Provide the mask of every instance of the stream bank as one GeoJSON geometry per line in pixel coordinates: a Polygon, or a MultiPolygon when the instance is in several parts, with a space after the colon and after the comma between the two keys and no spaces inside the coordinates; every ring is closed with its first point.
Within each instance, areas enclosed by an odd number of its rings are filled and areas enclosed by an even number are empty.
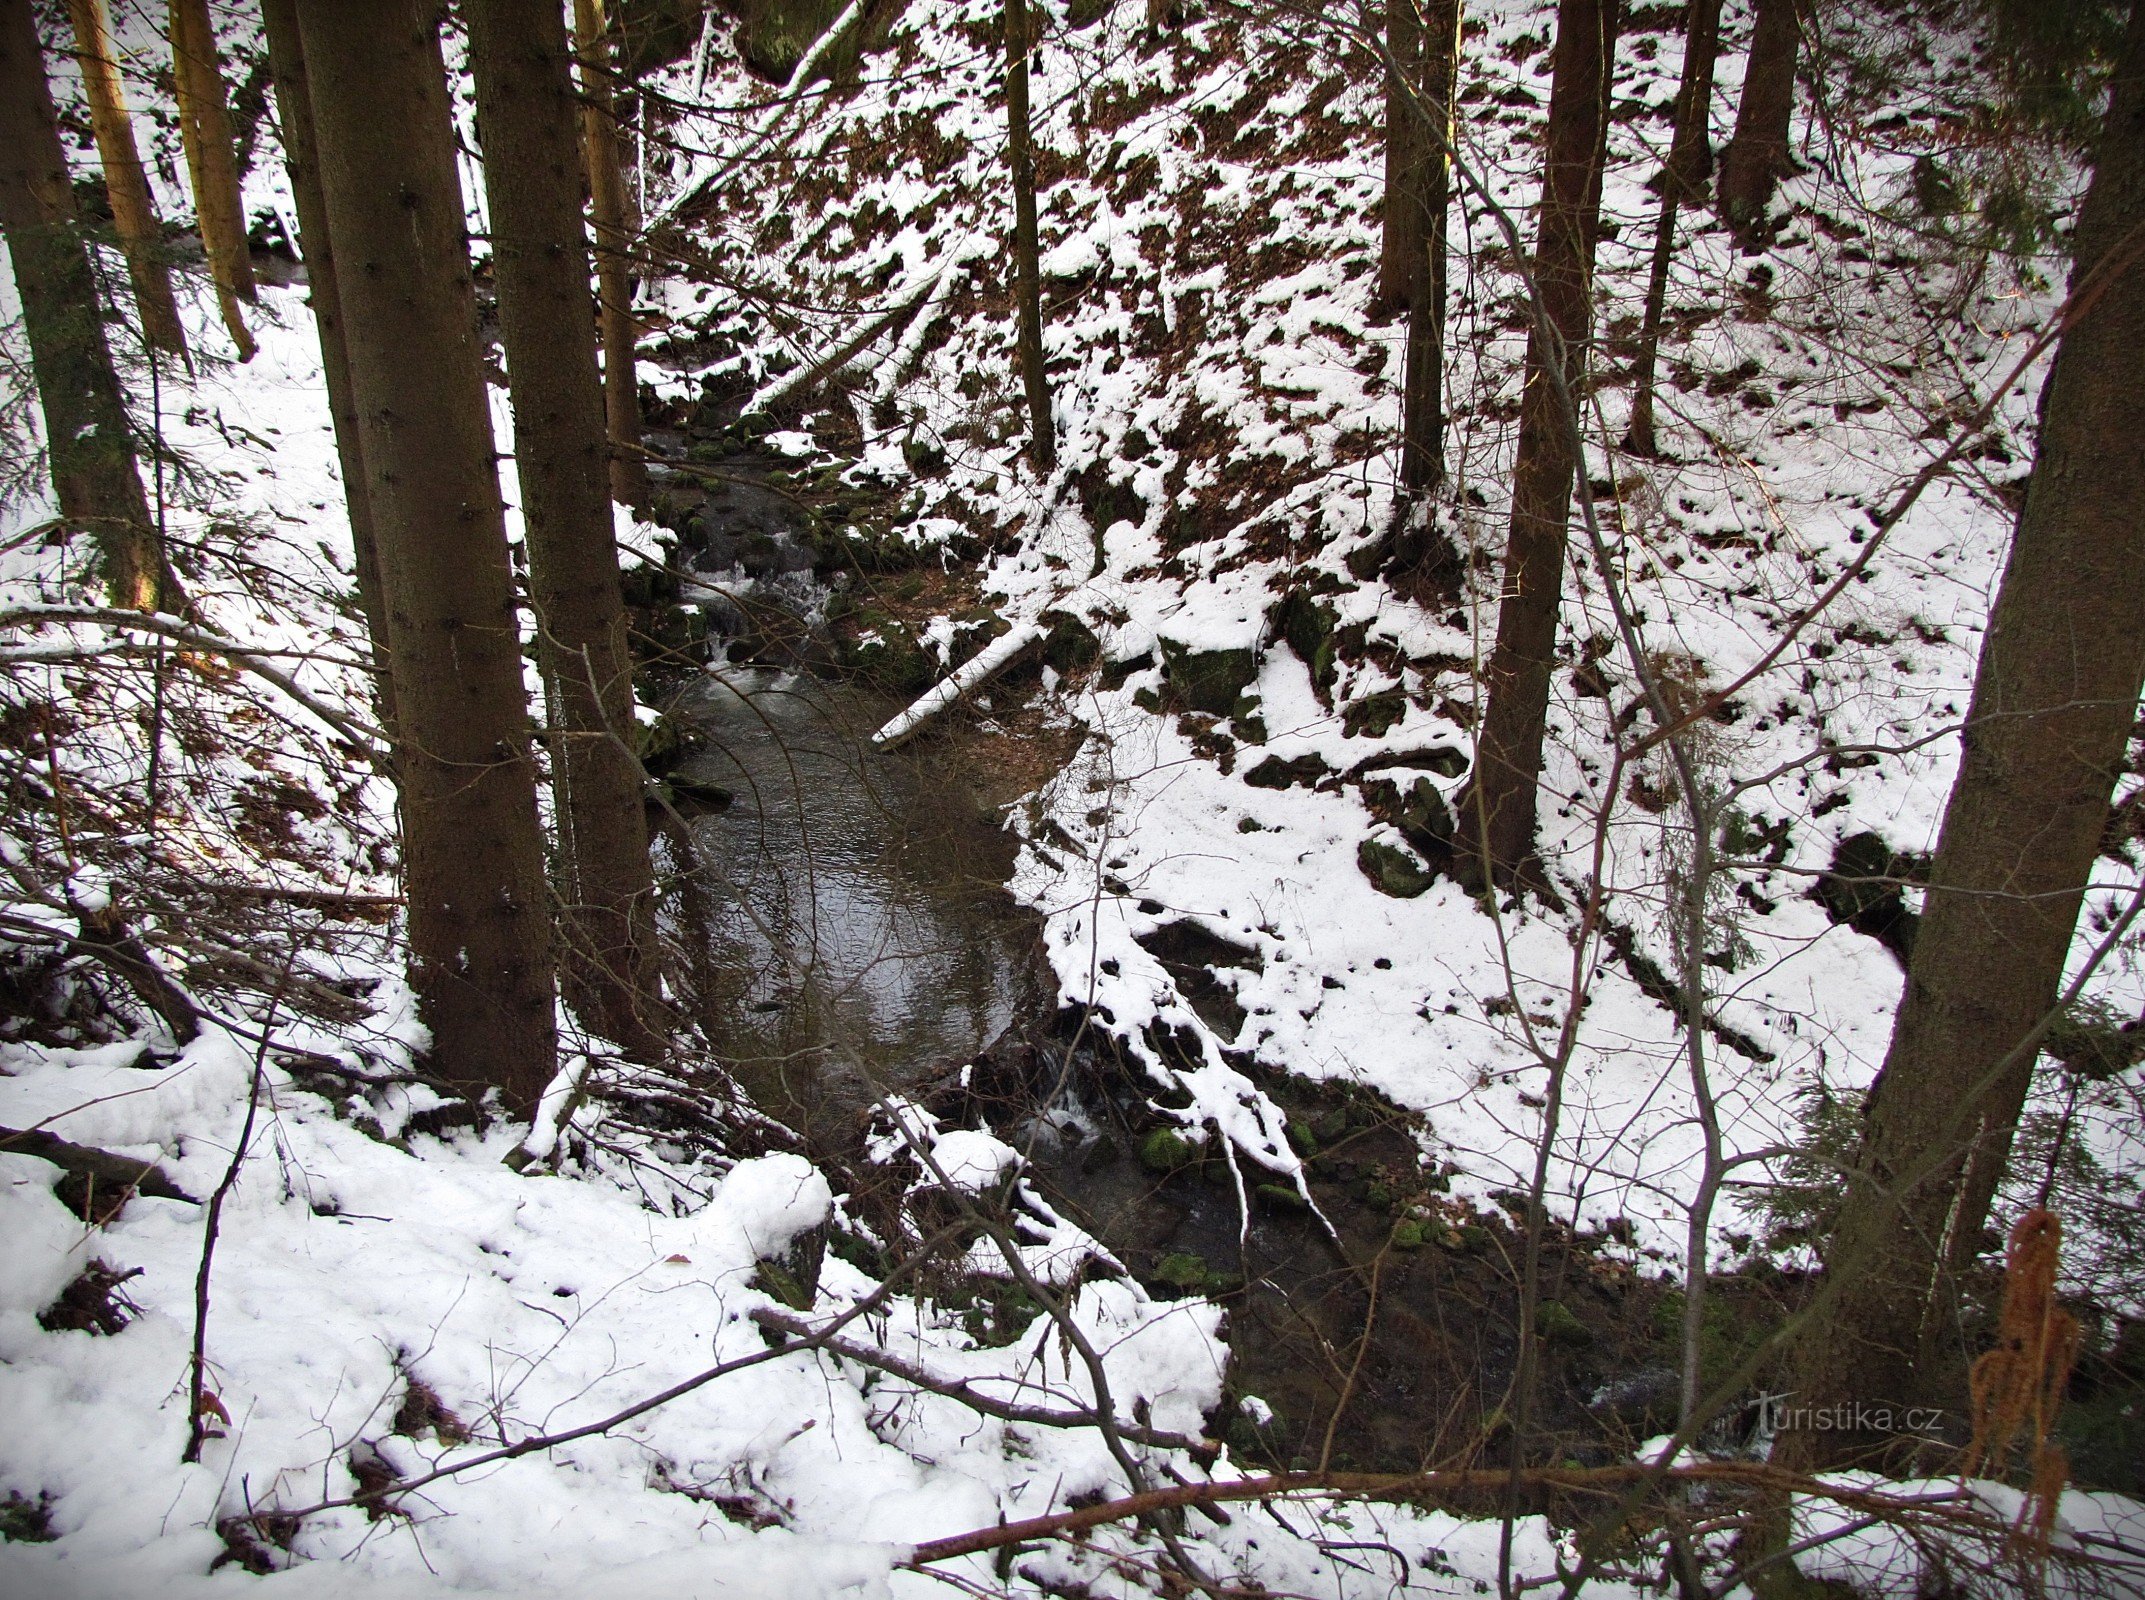
{"type": "MultiPolygon", "coordinates": [[[[829,531],[830,518],[883,515],[884,504],[812,487],[765,449],[702,450],[709,481],[668,484],[681,556],[667,610],[648,613],[677,737],[664,773],[679,794],[702,799],[686,822],[723,881],[674,873],[671,901],[699,1024],[761,1107],[799,1132],[817,1159],[848,1176],[864,1207],[900,1208],[902,1187],[863,1157],[870,1107],[890,1091],[921,1101],[948,1126],[987,1127],[1025,1153],[1034,1182],[1159,1296],[1212,1296],[1229,1311],[1232,1403],[1211,1421],[1244,1461],[1377,1471],[1501,1458],[1517,1352],[1518,1196],[1483,1210],[1457,1198],[1417,1119],[1364,1088],[1308,1082],[1248,1060],[1239,1063],[1285,1111],[1318,1214],[1290,1187],[1244,1171],[1245,1209],[1232,1170],[1155,1119],[1152,1080],[1093,1019],[1062,1003],[1039,945],[1040,919],[1004,893],[1018,846],[1000,813],[1070,758],[1080,736],[1045,716],[1040,661],[1010,674],[917,743],[891,753],[871,746],[870,731],[990,636],[993,620],[945,566],[896,565],[885,542],[829,531]]],[[[1540,1441],[1564,1460],[1605,1464],[1673,1426],[1680,1293],[1623,1240],[1551,1227],[1545,1260],[1540,1441]]],[[[1797,1300],[1797,1280],[1754,1272],[1717,1284],[1706,1365],[1722,1372],[1797,1300]]],[[[1214,976],[1247,955],[1186,920],[1164,927],[1149,946],[1188,999],[1231,1037],[1233,993],[1214,976]]],[[[1002,1289],[972,1284],[990,1338],[1035,1312],[1002,1289]]]]}

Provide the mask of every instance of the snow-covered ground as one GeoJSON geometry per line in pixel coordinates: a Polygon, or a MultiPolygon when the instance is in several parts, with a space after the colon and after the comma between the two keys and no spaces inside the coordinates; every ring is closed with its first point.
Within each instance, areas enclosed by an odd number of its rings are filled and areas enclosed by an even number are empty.
{"type": "MultiPolygon", "coordinates": [[[[1675,1019],[1610,958],[1574,970],[1571,915],[1531,902],[1487,910],[1447,881],[1410,900],[1379,893],[1357,864],[1377,825],[1355,785],[1253,787],[1261,761],[1316,756],[1337,776],[1384,755],[1469,749],[1494,599],[1523,335],[1517,279],[1479,199],[1456,206],[1452,520],[1484,575],[1460,609],[1432,614],[1348,569],[1391,519],[1401,325],[1369,318],[1381,183],[1376,75],[1321,25],[1214,11],[1156,42],[1130,4],[1079,30],[1053,7],[1035,83],[1060,469],[1042,480],[1023,462],[1003,244],[1011,226],[993,2],[914,7],[852,92],[785,106],[718,59],[668,174],[650,151],[645,209],[682,224],[724,273],[813,304],[927,299],[924,314],[861,359],[855,470],[902,489],[912,540],[987,549],[978,585],[1015,630],[1062,610],[1084,619],[1125,674],[1065,679],[1050,713],[1090,734],[1074,763],[1010,816],[1026,840],[1012,892],[1039,909],[1064,994],[1091,1001],[1245,1163],[1299,1172],[1279,1115],[1224,1050],[1312,1077],[1364,1083],[1424,1116],[1465,1192],[1511,1188],[1531,1167],[1542,1114],[1538,1037],[1585,1003],[1550,1187],[1558,1210],[1590,1225],[1628,1218],[1632,1249],[1678,1257],[1698,1138],[1675,1019]],[[1166,651],[1252,648],[1263,735],[1152,711],[1166,651]],[[1249,1016],[1233,1041],[1204,1022],[1139,936],[1186,918],[1258,954],[1258,969],[1222,972],[1249,1016]],[[1299,587],[1355,629],[1323,694],[1272,618],[1299,587]],[[1397,716],[1373,734],[1345,713],[1397,690],[1397,716]],[[1191,1041],[1199,1066],[1151,1052],[1155,1027],[1191,1041]]],[[[214,1022],[184,1051],[0,1042],[0,1122],[143,1158],[206,1200],[252,1130],[219,1225],[205,1339],[215,1438],[183,1465],[203,1208],[144,1197],[98,1228],[61,1207],[49,1163],[0,1151],[0,1501],[53,1537],[0,1543],[0,1596],[225,1593],[255,1581],[216,1559],[238,1547],[290,1594],[925,1594],[941,1581],[896,1568],[908,1546],[1132,1487],[1099,1430],[1007,1422],[829,1352],[772,1353],[758,1321],[793,1299],[761,1263],[872,1230],[798,1155],[708,1159],[651,1180],[652,1146],[568,1178],[510,1171],[517,1130],[425,1132],[438,1097],[394,1078],[417,1037],[388,925],[278,908],[296,971],[359,1002],[254,1014],[207,985],[214,1022]],[[751,1361],[617,1428],[432,1482],[377,1520],[347,1504],[226,1540],[218,1524],[345,1499],[381,1471],[401,1476],[600,1419],[715,1366],[751,1361]],[[37,1316],[93,1260],[123,1273],[133,1320],[113,1336],[43,1328],[37,1316]],[[338,1091],[247,1036],[262,1025],[354,1079],[338,1091]]],[[[1962,291],[1877,214],[1901,195],[1908,160],[1809,125],[1784,243],[1757,262],[1700,219],[1671,298],[1705,312],[1663,350],[1666,462],[1591,459],[1656,668],[1695,688],[1732,682],[1864,544],[1872,518],[2015,359],[2053,301],[1999,273],[1962,291]]],[[[1930,846],[1956,754],[1951,740],[2010,526],[2001,491],[2029,458],[2035,371],[2002,396],[1990,449],[1932,487],[1841,601],[1749,685],[1702,755],[1774,857],[1727,873],[1719,929],[1717,1089],[1732,1149],[1793,1139],[1807,1095],[1859,1088],[1884,1051],[1899,967],[1804,894],[1841,839],[1868,830],[1907,852],[1930,846]]],[[[314,696],[365,719],[334,457],[303,290],[266,286],[254,362],[135,382],[133,399],[188,465],[169,487],[173,540],[200,543],[203,621],[288,663],[314,696]]],[[[36,858],[0,823],[11,864],[169,921],[184,874],[360,897],[393,891],[391,794],[321,722],[263,683],[173,674],[156,849],[79,822],[69,855],[36,858]],[[117,881],[101,862],[146,859],[171,880],[117,881]]],[[[1480,1593],[1498,1574],[1498,1525],[1413,1508],[1306,1503],[1186,1525],[1197,1561],[1286,1593],[1480,1593]]],[[[1154,1299],[1031,1192],[1019,1202],[1022,1257],[1100,1353],[1121,1424],[1199,1436],[1224,1397],[1225,1329],[1207,1301],[1154,1299]]],[[[1602,792],[1612,725],[1636,696],[1612,657],[1606,698],[1557,675],[1543,845],[1553,880],[1578,892],[1602,832],[1608,915],[1662,967],[1679,816],[1602,792]]],[[[878,1350],[1023,1407],[1091,1408],[1093,1377],[1048,1316],[994,1345],[955,1308],[827,1252],[808,1312],[878,1350]]],[[[88,808],[143,782],[150,674],[10,663],[5,700],[65,719],[16,741],[88,808]]],[[[1470,8],[1462,128],[1468,160],[1525,222],[1549,77],[1545,8],[1507,0],[1470,8]]],[[[787,319],[682,272],[645,290],[676,348],[659,390],[763,389],[853,332],[850,319],[787,319]]],[[[1601,322],[1614,337],[1635,317],[1679,43],[1657,27],[1626,42],[1605,204],[1601,322]]],[[[1133,1593],[1159,1546],[1124,1528],[947,1568],[987,1591],[1133,1593]]],[[[0,600],[80,598],[30,502],[8,510],[0,600]]],[[[2135,1186],[2139,1122],[2119,1080],[2078,1090],[2076,1134],[2135,1186]]],[[[1015,1157],[989,1135],[894,1112],[955,1184],[989,1185],[1015,1157]]],[[[1572,663],[1610,622],[1577,549],[1565,606],[1572,663]]],[[[1237,1474],[1229,1458],[1133,1442],[1144,1480],[1237,1474]]],[[[1540,1518],[1519,1523],[1513,1570],[1545,1579],[1570,1552],[1540,1518]]],[[[262,130],[248,202],[288,214],[270,129],[262,130]]],[[[2134,954],[2122,951],[2096,989],[2126,1016],[2145,1002],[2134,954]]],[[[2121,1531],[2136,1507],[2073,1495],[2064,1518],[2083,1532],[2121,1531]]],[[[1715,119],[1724,136],[1748,15],[1732,6],[1715,119]]],[[[184,296],[197,349],[224,349],[200,282],[184,296]]],[[[2082,1233],[2081,1286],[2134,1296],[2082,1233]]],[[[1604,385],[1595,437],[1618,437],[1626,393],[1604,385]]],[[[1715,1246],[1763,1231],[1731,1198],[1715,1246]]],[[[158,203],[184,214],[163,137],[158,203]]],[[[54,925],[62,913],[16,895],[8,914],[54,925]]]]}

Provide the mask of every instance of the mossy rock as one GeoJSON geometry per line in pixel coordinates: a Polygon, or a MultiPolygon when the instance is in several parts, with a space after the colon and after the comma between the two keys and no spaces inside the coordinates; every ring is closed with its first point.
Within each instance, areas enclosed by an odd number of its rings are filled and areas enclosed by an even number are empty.
{"type": "Polygon", "coordinates": [[[673,773],[659,785],[673,803],[683,802],[696,810],[714,812],[726,811],[735,801],[734,791],[715,783],[673,773]]]}
{"type": "Polygon", "coordinates": [[[1295,588],[1285,598],[1279,607],[1278,630],[1291,649],[1307,666],[1314,689],[1322,700],[1327,700],[1337,675],[1334,638],[1338,617],[1333,607],[1317,599],[1305,588],[1295,588]]]}
{"type": "Polygon", "coordinates": [[[1403,1251],[1412,1251],[1422,1248],[1426,1241],[1426,1232],[1424,1223],[1418,1219],[1409,1219],[1398,1223],[1394,1228],[1390,1239],[1393,1248],[1403,1251]]]}
{"type": "Polygon", "coordinates": [[[1593,1343],[1594,1333],[1561,1301],[1549,1300],[1541,1303],[1537,1315],[1537,1323],[1543,1337],[1552,1343],[1574,1347],[1584,1346],[1593,1343]]]}
{"type": "Polygon", "coordinates": [[[630,608],[649,610],[676,603],[681,588],[679,575],[664,567],[643,563],[621,571],[620,577],[622,600],[630,608]]]}
{"type": "Polygon", "coordinates": [[[1293,1185],[1269,1182],[1257,1185],[1254,1191],[1255,1199],[1275,1210],[1300,1213],[1307,1212],[1310,1208],[1303,1194],[1293,1185]]]}
{"type": "Polygon", "coordinates": [[[1174,1127],[1155,1128],[1142,1138],[1138,1147],[1138,1157],[1144,1169],[1159,1174],[1173,1173],[1192,1163],[1198,1156],[1198,1147],[1186,1139],[1174,1127]]]}
{"type": "Polygon", "coordinates": [[[1255,681],[1258,669],[1255,652],[1249,648],[1194,651],[1164,639],[1162,649],[1170,702],[1178,709],[1200,711],[1221,717],[1233,714],[1245,690],[1255,681]]]}
{"type": "Polygon", "coordinates": [[[1281,790],[1296,786],[1313,786],[1331,770],[1321,756],[1312,752],[1285,761],[1277,756],[1269,756],[1247,771],[1244,780],[1247,785],[1257,788],[1281,790]]]}
{"type": "Polygon", "coordinates": [[[937,667],[908,628],[887,614],[860,605],[838,636],[836,646],[837,663],[844,672],[892,697],[912,698],[930,687],[937,677],[937,667]]]}
{"type": "Polygon", "coordinates": [[[1381,893],[1397,898],[1415,898],[1426,892],[1434,881],[1432,875],[1410,855],[1396,847],[1374,839],[1365,839],[1358,847],[1358,865],[1364,874],[1381,893]]]}
{"type": "Polygon", "coordinates": [[[58,1534],[51,1526],[48,1498],[42,1495],[33,1501],[18,1491],[10,1491],[0,1502],[0,1540],[21,1543],[44,1543],[56,1541],[58,1534]]]}
{"type": "Polygon", "coordinates": [[[636,723],[635,753],[647,774],[660,777],[671,772],[691,756],[704,742],[699,734],[665,712],[650,721],[636,723]]]}
{"type": "Polygon", "coordinates": [[[1455,833],[1455,820],[1440,791],[1426,778],[1418,777],[1404,793],[1391,779],[1366,779],[1361,788],[1366,805],[1376,819],[1396,828],[1410,846],[1429,861],[1441,860],[1449,853],[1455,833]]]}
{"type": "Polygon", "coordinates": [[[1342,724],[1344,737],[1382,737],[1404,718],[1407,707],[1406,697],[1399,689],[1390,689],[1373,694],[1351,704],[1343,710],[1342,724]]]}
{"type": "Polygon", "coordinates": [[[1210,1268],[1202,1257],[1193,1252],[1174,1252],[1163,1257],[1156,1265],[1153,1274],[1155,1280],[1168,1286],[1189,1292],[1203,1291],[1211,1275],[1210,1268]]]}
{"type": "Polygon", "coordinates": [[[904,460],[913,474],[919,478],[933,478],[944,472],[948,462],[947,454],[943,446],[933,440],[927,440],[912,434],[903,440],[901,448],[904,460]]]}
{"type": "Polygon", "coordinates": [[[1068,612],[1053,610],[1044,613],[1042,619],[1049,626],[1042,645],[1042,657],[1045,663],[1061,674],[1091,666],[1101,658],[1100,641],[1084,621],[1068,612]]]}

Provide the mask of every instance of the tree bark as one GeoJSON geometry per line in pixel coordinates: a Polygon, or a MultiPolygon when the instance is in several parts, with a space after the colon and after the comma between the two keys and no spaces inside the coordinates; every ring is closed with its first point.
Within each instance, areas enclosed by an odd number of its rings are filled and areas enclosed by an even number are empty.
{"type": "Polygon", "coordinates": [[[39,395],[54,493],[64,522],[92,537],[113,606],[140,611],[174,609],[183,602],[166,566],[143,488],[132,436],[106,335],[98,284],[76,211],[72,184],[40,51],[30,0],[0,0],[0,230],[5,233],[39,395]]]}
{"type": "Polygon", "coordinates": [[[381,728],[394,736],[394,697],[376,537],[346,345],[338,282],[321,179],[308,78],[295,0],[261,0],[287,170],[297,213],[299,240],[318,336],[346,501],[359,603],[369,638],[376,709],[381,728]]]}
{"type": "Polygon", "coordinates": [[[1464,818],[1468,844],[1486,875],[1504,882],[1517,877],[1533,853],[1537,796],[1575,471],[1573,421],[1550,373],[1553,362],[1575,402],[1586,367],[1591,325],[1590,293],[1620,0],[1560,0],[1543,187],[1533,271],[1540,307],[1529,334],[1503,596],[1487,678],[1488,696],[1464,818]]]}
{"type": "MultiPolygon", "coordinates": [[[[1422,139],[1420,207],[1424,225],[1409,272],[1407,340],[1404,357],[1401,487],[1414,494],[1436,490],[1444,481],[1444,341],[1447,303],[1448,229],[1451,141],[1460,38],[1461,0],[1430,0],[1424,15],[1421,109],[1410,107],[1422,139]]],[[[1394,0],[1403,9],[1412,0],[1394,0]]]]}
{"type": "Polygon", "coordinates": [[[412,982],[442,1076],[475,1093],[496,1085],[517,1113],[533,1109],[556,1064],[551,936],[513,588],[480,353],[451,117],[433,16],[422,0],[300,0],[297,6],[364,467],[380,560],[396,702],[412,982]]]}
{"type": "Polygon", "coordinates": [[[1661,195],[1648,288],[1638,346],[1633,363],[1633,403],[1624,448],[1637,455],[1652,457],[1658,454],[1654,409],[1658,351],[1679,208],[1702,204],[1712,168],[1709,126],[1722,0],[1691,0],[1687,11],[1685,49],[1676,103],[1672,146],[1661,173],[1661,195]]]}
{"type": "Polygon", "coordinates": [[[645,509],[651,491],[642,449],[635,353],[637,330],[632,311],[632,234],[627,225],[627,197],[620,158],[613,83],[613,50],[602,0],[573,0],[583,108],[583,132],[594,233],[607,423],[610,441],[609,476],[612,497],[619,503],[645,509]]]}
{"type": "Polygon", "coordinates": [[[1800,30],[1796,0],[1758,0],[1754,30],[1734,132],[1722,156],[1718,193],[1721,216],[1748,249],[1763,242],[1768,211],[1778,182],[1796,170],[1790,151],[1790,124],[1794,103],[1800,30]]]}
{"type": "Polygon", "coordinates": [[[103,0],[68,0],[69,15],[76,42],[75,57],[80,69],[116,233],[127,265],[144,337],[150,346],[186,360],[188,352],[164,251],[163,240],[112,51],[103,0]]]}
{"type": "Polygon", "coordinates": [[[1385,131],[1385,172],[1381,248],[1377,304],[1385,312],[1409,307],[1428,226],[1427,170],[1433,139],[1424,124],[1420,98],[1425,84],[1424,35],[1438,31],[1435,0],[1419,11],[1422,0],[1386,0],[1385,131]]]}
{"type": "Polygon", "coordinates": [[[239,306],[256,300],[231,121],[206,0],[170,0],[169,21],[180,128],[196,206],[197,222],[224,320],[242,362],[250,360],[257,349],[239,306]]]}
{"type": "MultiPolygon", "coordinates": [[[[2126,44],[2074,238],[2073,309],[2044,391],[2038,455],[1982,651],[1962,746],[1890,1051],[1866,1102],[1861,1156],[1826,1257],[1828,1271],[1849,1275],[1846,1298],[1803,1348],[1798,1404],[1860,1399],[1956,1401],[1956,1366],[1941,1346],[1954,1274],[1984,1250],[1983,1229],[2030,1086],[2038,1034],[2055,1004],[2145,681],[2145,391],[2138,382],[2138,352],[2145,349],[2145,4],[2134,0],[2126,44]]],[[[1833,1465],[1884,1453],[1892,1438],[1866,1430],[1784,1435],[1794,1465],[1833,1465]]]]}
{"type": "Polygon", "coordinates": [[[1014,270],[1018,325],[1018,357],[1030,420],[1032,458],[1047,473],[1055,464],[1055,434],[1045,361],[1040,293],[1039,236],[1029,104],[1029,59],[1032,43],[1027,0],[1006,0],[1005,19],[1008,77],[1009,160],[1015,205],[1014,270]]]}
{"type": "Polygon", "coordinates": [[[539,621],[538,656],[549,703],[559,850],[556,877],[562,908],[562,975],[566,997],[589,1024],[645,1059],[661,1053],[659,956],[642,771],[629,742],[636,728],[630,657],[606,474],[605,420],[589,294],[589,260],[583,223],[570,48],[560,8],[518,0],[465,0],[492,230],[493,253],[529,558],[531,599],[539,621]]]}

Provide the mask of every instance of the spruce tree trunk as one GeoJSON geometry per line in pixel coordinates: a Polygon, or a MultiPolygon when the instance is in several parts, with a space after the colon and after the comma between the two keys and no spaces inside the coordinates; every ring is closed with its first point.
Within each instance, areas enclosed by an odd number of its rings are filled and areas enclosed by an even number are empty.
{"type": "Polygon", "coordinates": [[[42,411],[52,481],[62,520],[93,539],[113,606],[144,611],[177,610],[183,601],[162,559],[105,330],[97,280],[77,215],[74,194],[34,23],[31,0],[0,0],[0,230],[5,233],[42,411]]]}
{"type": "Polygon", "coordinates": [[[1541,306],[1529,335],[1502,604],[1487,676],[1487,700],[1463,821],[1468,843],[1486,874],[1504,882],[1517,877],[1533,853],[1537,798],[1574,477],[1573,424],[1548,370],[1555,361],[1576,404],[1591,332],[1590,293],[1620,0],[1559,0],[1542,203],[1533,269],[1541,306]]]}
{"type": "Polygon", "coordinates": [[[528,549],[531,598],[539,623],[538,655],[550,708],[562,931],[561,972],[566,997],[590,1025],[645,1059],[661,1053],[659,954],[641,767],[629,743],[636,732],[632,672],[607,484],[605,418],[590,300],[570,50],[561,9],[520,0],[465,0],[492,230],[493,255],[528,549]]]}
{"type": "MultiPolygon", "coordinates": [[[[1847,1276],[1846,1297],[1803,1349],[1798,1405],[1871,1398],[1956,1405],[1964,1379],[1942,1346],[1955,1274],[1982,1252],[1989,1207],[2030,1087],[2037,1035],[2055,1003],[2145,684],[2145,394],[2137,365],[2145,344],[2145,3],[2133,2],[2127,40],[2074,238],[2073,292],[2088,294],[2062,338],[2042,399],[2038,455],[1982,651],[1964,739],[1890,1050],[1865,1107],[1862,1155],[1826,1256],[1827,1271],[1847,1276]]],[[[1793,1465],[1841,1465],[1896,1442],[1869,1430],[1783,1436],[1793,1465]]]]}
{"type": "Polygon", "coordinates": [[[1409,307],[1428,226],[1427,168],[1433,142],[1418,101],[1427,85],[1424,70],[1425,34],[1438,32],[1434,2],[1419,10],[1424,0],[1387,0],[1385,37],[1388,62],[1384,71],[1385,171],[1380,265],[1376,304],[1387,311],[1409,307]]]}
{"type": "Polygon", "coordinates": [[[583,113],[583,133],[594,234],[607,425],[610,439],[609,480],[614,500],[643,510],[649,504],[650,488],[642,447],[636,368],[637,330],[632,311],[632,234],[627,224],[628,205],[620,158],[612,69],[613,51],[602,0],[573,0],[583,113]]]}
{"type": "Polygon", "coordinates": [[[385,606],[381,590],[377,545],[350,370],[329,224],[321,184],[309,86],[295,0],[262,0],[262,11],[287,168],[297,215],[299,239],[319,341],[351,532],[358,597],[371,648],[375,702],[381,726],[393,735],[394,709],[385,606]]]}
{"type": "Polygon", "coordinates": [[[1461,0],[1429,0],[1424,14],[1422,110],[1415,113],[1424,138],[1421,155],[1423,232],[1411,265],[1403,387],[1402,488],[1415,494],[1434,490],[1444,482],[1444,352],[1447,305],[1448,229],[1453,115],[1460,42],[1461,0]]]}
{"type": "Polygon", "coordinates": [[[217,291],[221,313],[242,362],[250,359],[257,349],[239,305],[257,300],[236,163],[235,143],[207,0],[170,0],[169,19],[175,87],[182,141],[196,205],[197,223],[217,291]]]}
{"type": "Polygon", "coordinates": [[[1006,0],[1005,21],[1008,73],[1009,160],[1015,205],[1014,270],[1018,323],[1018,358],[1030,418],[1031,454],[1037,466],[1047,473],[1055,463],[1054,425],[1046,370],[1040,297],[1039,236],[1029,105],[1030,22],[1026,0],[1006,0]]]}
{"type": "Polygon", "coordinates": [[[1758,0],[1753,35],[1734,131],[1722,155],[1718,192],[1720,215],[1748,249],[1762,244],[1768,211],[1778,182],[1796,170],[1790,151],[1790,124],[1793,111],[1800,32],[1796,0],[1758,0]]]}
{"type": "Polygon", "coordinates": [[[396,707],[412,982],[442,1075],[475,1093],[496,1085],[517,1113],[533,1109],[556,1063],[551,933],[514,596],[485,390],[450,112],[432,9],[421,0],[299,0],[298,12],[348,356],[388,618],[396,707]]]}
{"type": "Polygon", "coordinates": [[[159,226],[112,51],[102,0],[67,0],[77,58],[116,232],[126,262],[144,337],[150,346],[187,361],[188,353],[159,226]]]}
{"type": "Polygon", "coordinates": [[[1677,98],[1671,149],[1661,174],[1661,200],[1639,343],[1633,363],[1633,401],[1625,449],[1648,458],[1658,454],[1654,409],[1658,351],[1679,208],[1701,205],[1712,168],[1709,126],[1722,0],[1691,0],[1687,10],[1685,50],[1677,98]]]}

